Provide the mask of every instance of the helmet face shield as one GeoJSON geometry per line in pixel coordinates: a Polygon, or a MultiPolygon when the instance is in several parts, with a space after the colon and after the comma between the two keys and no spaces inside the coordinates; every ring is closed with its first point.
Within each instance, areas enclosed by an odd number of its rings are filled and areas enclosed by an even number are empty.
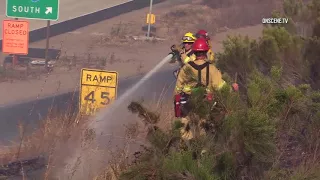
{"type": "Polygon", "coordinates": [[[184,36],[182,39],[183,42],[190,43],[192,43],[196,40],[193,38],[188,36],[184,36]]]}

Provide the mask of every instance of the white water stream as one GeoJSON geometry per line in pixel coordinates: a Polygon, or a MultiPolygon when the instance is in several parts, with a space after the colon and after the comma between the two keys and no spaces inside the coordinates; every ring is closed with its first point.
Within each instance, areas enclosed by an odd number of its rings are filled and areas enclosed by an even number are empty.
{"type": "MultiPolygon", "coordinates": [[[[133,100],[132,98],[139,88],[143,87],[145,82],[147,81],[163,67],[172,57],[172,55],[169,55],[163,59],[151,70],[141,79],[134,85],[126,91],[112,104],[106,108],[97,113],[97,115],[92,119],[92,123],[89,124],[89,128],[94,130],[96,136],[95,145],[91,144],[84,147],[82,143],[77,145],[77,147],[72,147],[74,153],[65,162],[72,167],[62,169],[63,172],[60,171],[58,177],[64,179],[69,176],[69,178],[73,168],[77,169],[72,178],[68,179],[87,180],[91,173],[93,174],[101,171],[101,168],[105,168],[106,162],[110,158],[105,155],[98,154],[100,152],[93,153],[91,147],[100,147],[97,149],[102,149],[102,151],[111,150],[115,151],[117,146],[118,147],[124,146],[125,142],[124,135],[125,134],[123,124],[129,123],[133,118],[130,117],[133,115],[127,112],[127,107],[128,103],[133,100]],[[111,140],[113,142],[108,144],[111,140]],[[79,158],[81,160],[79,163],[79,158]]],[[[143,141],[135,140],[135,145],[143,143],[143,141]]]]}

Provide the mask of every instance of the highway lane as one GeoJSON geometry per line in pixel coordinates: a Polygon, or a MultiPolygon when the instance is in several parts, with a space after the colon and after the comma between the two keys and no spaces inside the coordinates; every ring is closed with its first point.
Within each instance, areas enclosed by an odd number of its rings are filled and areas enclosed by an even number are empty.
{"type": "MultiPolygon", "coordinates": [[[[100,37],[106,36],[110,35],[110,31],[122,20],[125,22],[137,21],[137,19],[143,17],[148,8],[143,9],[128,13],[87,26],[83,27],[71,32],[58,35],[50,39],[50,46],[54,49],[60,49],[63,41],[62,50],[64,55],[85,56],[91,43],[100,37]],[[97,36],[93,34],[103,34],[97,36]],[[64,54],[65,51],[68,54],[64,54]]],[[[78,84],[78,76],[79,72],[66,72],[57,68],[57,71],[52,73],[46,82],[45,88],[43,89],[43,78],[36,80],[24,81],[12,83],[0,83],[0,94],[4,94],[1,96],[0,106],[3,104],[11,103],[17,100],[27,100],[35,98],[39,95],[39,89],[42,89],[41,96],[52,95],[56,92],[58,82],[61,84],[59,91],[73,90],[78,84]],[[21,93],[20,89],[24,88],[29,93],[21,93]],[[11,92],[12,96],[5,96],[5,92],[11,92]]],[[[137,52],[134,48],[126,51],[125,47],[114,47],[105,49],[96,47],[94,50],[94,56],[101,57],[110,57],[111,52],[115,54],[117,59],[121,61],[128,61],[131,59],[128,63],[119,64],[118,62],[108,65],[108,69],[118,71],[121,77],[127,77],[133,75],[139,67],[139,61],[144,62],[142,71],[152,68],[156,63],[155,57],[162,57],[168,53],[168,48],[171,43],[163,42],[158,42],[159,46],[138,45],[138,48],[143,48],[137,52]],[[131,67],[131,61],[133,64],[131,67]]],[[[43,56],[44,54],[45,40],[30,43],[30,46],[40,51],[43,56]]],[[[89,15],[95,20],[109,14],[110,16],[121,12],[123,9],[113,9],[117,12],[105,11],[106,14],[100,13],[89,15]]],[[[161,3],[154,6],[154,13],[161,12],[174,3],[170,1],[169,2],[161,3]]],[[[85,21],[90,19],[90,16],[76,20],[72,20],[71,24],[64,22],[67,27],[73,27],[72,22],[81,24],[81,21],[85,21]]],[[[132,30],[139,32],[141,27],[140,24],[131,29],[139,29],[137,30],[132,30]]],[[[29,50],[30,54],[35,54],[31,48],[29,50]]],[[[129,7],[122,6],[125,12],[129,7]]],[[[61,26],[59,30],[65,30],[61,26]]],[[[0,56],[0,64],[2,60],[0,56]]],[[[144,23],[143,19],[140,20],[144,23]]],[[[137,4],[136,7],[140,7],[137,4]]],[[[63,32],[58,32],[58,34],[63,32]]]]}
{"type": "MultiPolygon", "coordinates": [[[[93,4],[92,1],[78,0],[60,0],[60,12],[58,21],[51,21],[50,37],[55,36],[61,34],[102,21],[119,15],[125,13],[143,8],[149,6],[149,1],[141,0],[95,0],[93,4]]],[[[33,42],[45,39],[46,35],[46,21],[38,20],[30,20],[30,26],[31,30],[30,35],[29,42],[33,42]]],[[[5,0],[0,0],[0,20],[6,19],[5,14],[5,0]]],[[[163,0],[154,0],[154,4],[156,4],[165,1],[163,0]]],[[[2,27],[0,30],[0,34],[2,34],[2,27]]]]}
{"type": "MultiPolygon", "coordinates": [[[[60,111],[60,113],[64,113],[71,103],[76,109],[78,105],[78,93],[68,92],[60,95],[48,97],[34,101],[25,102],[20,104],[10,105],[11,106],[0,107],[0,142],[5,143],[5,144],[14,139],[18,136],[18,128],[19,120],[26,124],[28,124],[27,129],[27,133],[32,132],[37,126],[42,119],[46,117],[49,108],[53,107],[60,111]],[[34,109],[31,111],[32,107],[34,109]]],[[[164,87],[174,82],[173,73],[173,67],[167,67],[162,69],[162,71],[156,73],[148,80],[144,84],[134,95],[135,97],[130,98],[139,100],[142,98],[146,100],[153,100],[157,98],[162,92],[164,87]]],[[[131,86],[143,77],[141,76],[138,76],[119,81],[119,87],[118,92],[120,96],[131,86]]],[[[168,92],[168,97],[172,95],[172,85],[171,88],[168,92]]]]}
{"type": "MultiPolygon", "coordinates": [[[[72,19],[78,17],[95,12],[108,8],[122,4],[127,2],[134,1],[132,0],[94,0],[94,2],[86,0],[60,0],[59,18],[58,21],[52,21],[51,24],[55,24],[72,19]]],[[[41,28],[46,26],[46,21],[38,20],[30,20],[30,31],[41,28]]],[[[6,13],[6,0],[1,0],[0,3],[0,20],[7,19],[5,15],[6,13]]],[[[2,34],[2,30],[1,28],[0,33],[1,34],[2,34]]]]}

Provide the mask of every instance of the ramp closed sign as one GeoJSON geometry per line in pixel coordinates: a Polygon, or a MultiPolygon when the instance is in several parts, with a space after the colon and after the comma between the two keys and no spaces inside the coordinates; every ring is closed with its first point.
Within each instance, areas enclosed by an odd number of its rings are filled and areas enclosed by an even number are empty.
{"type": "Polygon", "coordinates": [[[29,23],[28,21],[8,20],[3,20],[3,24],[2,45],[2,49],[3,53],[12,54],[17,54],[26,55],[28,54],[29,36],[29,23]]]}
{"type": "Polygon", "coordinates": [[[81,76],[79,101],[80,105],[79,109],[81,114],[87,115],[91,115],[95,113],[99,109],[107,106],[111,104],[115,100],[117,95],[118,77],[118,73],[113,71],[107,71],[91,69],[81,69],[81,76]]]}

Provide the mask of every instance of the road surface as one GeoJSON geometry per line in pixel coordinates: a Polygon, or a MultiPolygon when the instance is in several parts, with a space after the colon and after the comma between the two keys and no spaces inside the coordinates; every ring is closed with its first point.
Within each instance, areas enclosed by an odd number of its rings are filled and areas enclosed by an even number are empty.
{"type": "MultiPolygon", "coordinates": [[[[51,24],[54,24],[69,20],[80,16],[98,11],[104,9],[128,2],[133,0],[96,0],[92,1],[84,0],[60,0],[60,10],[59,17],[58,21],[52,21],[51,24]]],[[[36,20],[30,20],[30,30],[33,30],[41,28],[46,26],[46,21],[36,20]]],[[[6,16],[6,0],[0,0],[0,20],[7,19],[6,16]]],[[[0,30],[0,34],[2,34],[2,27],[0,30]]]]}
{"type": "MultiPolygon", "coordinates": [[[[108,18],[127,10],[131,8],[138,8],[141,4],[135,4],[135,6],[123,7],[125,9],[110,11],[106,19],[98,23],[93,23],[99,18],[104,18],[102,17],[97,17],[100,13],[92,14],[93,19],[85,18],[81,18],[77,21],[73,22],[79,22],[78,26],[85,26],[68,33],[69,24],[68,23],[64,26],[56,27],[51,29],[52,33],[60,34],[50,38],[50,47],[54,49],[60,49],[62,44],[63,56],[64,52],[71,57],[75,55],[80,58],[83,57],[87,57],[88,49],[97,39],[110,35],[110,31],[116,27],[118,23],[124,20],[124,22],[137,22],[141,21],[141,23],[133,27],[125,26],[131,30],[136,30],[141,33],[141,24],[145,25],[143,18],[148,8],[128,13],[109,19],[108,18]],[[92,24],[87,27],[86,24],[92,24]]],[[[44,76],[38,80],[33,78],[29,81],[22,81],[13,83],[7,82],[0,84],[0,106],[10,104],[16,101],[35,99],[40,93],[41,97],[55,94],[57,90],[58,84],[62,84],[59,88],[60,92],[72,91],[78,87],[80,71],[73,68],[71,71],[59,70],[55,71],[47,78],[44,84],[44,76]],[[27,93],[21,93],[22,88],[27,93]],[[4,95],[8,92],[10,92],[10,96],[4,95]],[[39,92],[41,88],[43,91],[39,92]]],[[[151,45],[147,43],[144,45],[128,49],[126,46],[122,47],[115,46],[113,47],[108,47],[94,48],[92,51],[94,56],[104,57],[109,58],[111,53],[114,53],[116,58],[116,62],[112,64],[109,62],[107,66],[108,70],[118,71],[120,77],[128,77],[148,70],[156,65],[160,59],[167,55],[171,42],[168,44],[159,43],[151,45]],[[143,66],[143,69],[137,71],[140,67],[140,62],[143,66]]],[[[30,47],[42,49],[44,55],[45,40],[30,43],[30,47]]],[[[165,9],[167,6],[172,5],[172,2],[168,3],[161,3],[154,6],[154,11],[165,9]]],[[[0,64],[2,60],[0,54],[0,64]]],[[[147,5],[148,3],[143,4],[147,5]]]]}
{"type": "MultiPolygon", "coordinates": [[[[8,106],[0,107],[0,142],[7,143],[10,141],[15,139],[18,135],[18,125],[19,121],[26,123],[28,128],[28,132],[32,132],[32,129],[36,128],[39,123],[41,119],[45,118],[48,112],[48,109],[52,107],[57,108],[62,114],[70,104],[71,101],[73,105],[78,106],[78,93],[69,92],[61,95],[47,97],[36,101],[31,101],[13,105],[8,106]]],[[[173,67],[167,67],[162,69],[162,71],[155,74],[134,94],[135,97],[130,98],[139,100],[141,97],[147,100],[155,99],[155,95],[160,95],[164,87],[174,82],[173,71],[173,67]]],[[[139,80],[142,76],[138,76],[128,79],[119,81],[118,97],[122,95],[128,88],[139,80]]],[[[168,95],[171,95],[173,90],[171,85],[168,95]]]]}
{"type": "MultiPolygon", "coordinates": [[[[72,92],[59,95],[54,97],[56,87],[56,80],[48,81],[46,87],[53,92],[44,92],[41,99],[37,101],[29,101],[18,104],[12,104],[12,102],[16,102],[18,100],[9,101],[5,104],[0,105],[0,140],[7,142],[14,139],[18,134],[17,126],[19,121],[29,124],[29,130],[35,128],[39,121],[45,117],[50,107],[54,104],[53,106],[58,106],[60,110],[64,110],[69,105],[65,102],[69,102],[73,94],[72,92]],[[49,84],[51,82],[55,84],[52,89],[49,84]],[[43,98],[43,96],[48,96],[50,97],[43,98]]],[[[171,79],[172,74],[171,70],[160,73],[158,79],[156,74],[151,82],[155,84],[147,85],[139,90],[142,96],[148,95],[151,96],[163,89],[163,85],[171,79]],[[159,88],[154,90],[155,87],[159,88]]],[[[6,88],[11,85],[8,84],[1,88],[0,89],[6,89],[5,91],[14,94],[21,95],[20,99],[24,101],[30,98],[34,99],[39,94],[38,90],[31,96],[28,91],[28,98],[25,93],[21,93],[21,90],[27,91],[34,89],[41,89],[40,84],[44,84],[41,80],[38,88],[38,84],[28,82],[24,83],[21,83],[21,87],[18,85],[11,89],[6,88]],[[29,89],[28,85],[34,86],[29,89]]],[[[109,21],[105,20],[105,21],[89,26],[81,28],[81,31],[88,32],[89,34],[74,35],[69,42],[70,46],[74,46],[75,43],[80,41],[83,42],[92,38],[92,33],[97,32],[102,32],[105,28],[105,24],[109,21]]],[[[135,82],[140,78],[136,77],[128,80],[120,81],[119,96],[133,83],[135,82]]],[[[79,79],[77,74],[74,79],[71,80],[72,83],[68,82],[63,85],[70,85],[64,88],[68,90],[73,89],[78,85],[79,79]]],[[[56,45],[63,38],[71,35],[68,33],[56,36],[51,39],[52,45],[56,45]]],[[[156,57],[159,59],[164,55],[161,51],[157,54],[150,54],[150,58],[146,52],[142,52],[146,58],[150,59],[156,57]]],[[[65,28],[61,26],[60,28],[54,29],[52,30],[55,35],[65,31],[65,28]]],[[[135,51],[128,53],[134,53],[133,55],[142,56],[135,51]]],[[[77,104],[78,97],[77,97],[72,104],[77,104]]],[[[137,7],[141,6],[140,0],[138,1],[137,7]]],[[[120,80],[123,74],[120,70],[120,80]]],[[[86,22],[83,25],[89,24],[93,22],[86,22]]],[[[54,76],[52,77],[55,78],[59,80],[60,79],[54,76]]],[[[121,12],[113,12],[116,14],[121,12]]],[[[79,46],[77,49],[81,49],[79,46]]],[[[112,16],[111,12],[110,16],[112,16]]]]}

